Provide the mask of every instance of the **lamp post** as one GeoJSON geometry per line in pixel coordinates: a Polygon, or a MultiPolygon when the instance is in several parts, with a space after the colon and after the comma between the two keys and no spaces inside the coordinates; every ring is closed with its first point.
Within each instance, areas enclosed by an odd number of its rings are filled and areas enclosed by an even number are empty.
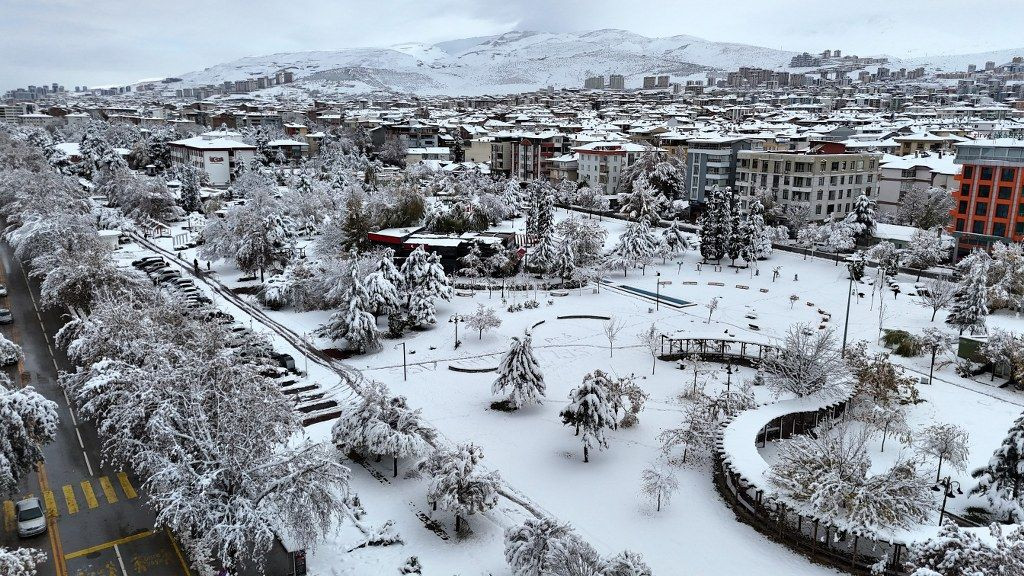
{"type": "Polygon", "coordinates": [[[457,313],[449,318],[449,322],[454,324],[455,339],[454,348],[457,349],[460,344],[458,337],[458,323],[463,319],[457,313]]]}
{"type": "MultiPolygon", "coordinates": [[[[403,356],[403,381],[407,381],[407,372],[406,349],[406,342],[401,342],[400,344],[402,348],[403,356]]],[[[393,348],[397,349],[398,345],[393,348]]]]}
{"type": "Polygon", "coordinates": [[[661,274],[659,270],[656,274],[656,310],[660,310],[660,287],[661,283],[660,278],[661,274]]]}
{"type": "Polygon", "coordinates": [[[936,492],[943,491],[943,501],[940,509],[939,526],[942,526],[946,506],[948,498],[955,498],[957,494],[963,495],[960,483],[951,479],[948,475],[930,489],[936,492]]]}
{"type": "Polygon", "coordinates": [[[845,358],[845,354],[847,346],[848,326],[849,321],[850,305],[853,291],[854,269],[856,262],[860,259],[852,258],[847,265],[849,274],[848,295],[844,325],[842,344],[841,357],[845,358]]]}

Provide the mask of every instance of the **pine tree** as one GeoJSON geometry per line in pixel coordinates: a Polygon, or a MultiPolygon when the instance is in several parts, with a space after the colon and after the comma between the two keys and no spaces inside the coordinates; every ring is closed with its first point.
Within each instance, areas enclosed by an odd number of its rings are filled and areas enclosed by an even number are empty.
{"type": "Polygon", "coordinates": [[[659,240],[651,231],[646,221],[630,222],[625,231],[620,237],[619,242],[609,255],[609,265],[623,268],[624,276],[630,267],[646,267],[657,252],[659,244],[659,240]]]}
{"type": "Polygon", "coordinates": [[[1024,523],[1024,413],[1013,424],[1001,444],[994,452],[987,466],[973,473],[973,476],[981,481],[971,493],[984,495],[995,513],[1005,514],[1009,522],[1024,523]]]}
{"type": "Polygon", "coordinates": [[[461,267],[458,271],[458,275],[466,278],[473,279],[480,278],[486,274],[479,246],[477,242],[472,242],[469,249],[466,254],[459,259],[461,267]]]}
{"type": "Polygon", "coordinates": [[[350,349],[363,353],[380,348],[379,334],[367,292],[358,277],[358,268],[353,267],[351,273],[351,284],[341,301],[347,304],[347,308],[334,313],[326,324],[319,329],[318,334],[336,340],[345,338],[350,349]]]}
{"type": "Polygon", "coordinates": [[[390,282],[399,292],[406,288],[404,276],[394,262],[394,250],[390,248],[385,248],[381,253],[378,263],[377,270],[383,273],[384,278],[390,282]]]}
{"type": "Polygon", "coordinates": [[[523,524],[507,528],[504,535],[504,553],[506,561],[515,576],[545,576],[550,573],[548,569],[549,559],[553,545],[573,536],[571,528],[567,524],[563,524],[549,518],[526,519],[523,524]]]}
{"type": "Polygon", "coordinates": [[[440,450],[420,465],[432,478],[428,490],[428,500],[445,510],[452,511],[455,515],[455,532],[462,532],[463,516],[485,511],[497,505],[500,476],[496,471],[486,472],[478,470],[479,463],[483,458],[482,449],[471,444],[462,444],[452,450],[440,450]]]}
{"type": "Polygon", "coordinates": [[[862,194],[858,198],[854,206],[854,210],[847,216],[847,222],[854,224],[855,235],[858,240],[862,240],[871,236],[875,230],[876,226],[876,221],[874,208],[876,203],[867,196],[862,194]]]}
{"type": "Polygon", "coordinates": [[[535,247],[530,251],[528,259],[528,267],[532,270],[540,272],[548,272],[554,264],[556,256],[557,245],[553,234],[550,231],[542,233],[539,237],[539,241],[535,247]]]}
{"type": "Polygon", "coordinates": [[[750,230],[743,226],[743,221],[740,214],[739,199],[739,190],[727,189],[728,193],[727,199],[728,217],[727,231],[725,243],[726,253],[735,265],[736,260],[742,257],[751,243],[751,237],[750,230]]]}
{"type": "Polygon", "coordinates": [[[601,576],[652,576],[652,570],[644,561],[641,554],[626,550],[612,557],[606,561],[604,569],[601,573],[601,576]]]}
{"type": "Polygon", "coordinates": [[[627,197],[621,208],[620,213],[638,222],[642,221],[651,226],[657,225],[660,220],[661,203],[656,191],[650,185],[646,177],[640,176],[633,182],[632,191],[627,197]]]}
{"type": "Polygon", "coordinates": [[[715,186],[708,196],[705,211],[698,220],[700,241],[700,249],[702,257],[705,261],[712,260],[719,261],[727,254],[727,241],[731,232],[729,217],[729,199],[731,195],[731,189],[722,190],[715,186]]]}
{"type": "Polygon", "coordinates": [[[423,246],[417,246],[409,255],[403,263],[400,270],[403,278],[402,282],[406,291],[407,296],[419,288],[424,282],[429,268],[428,255],[423,246]]]}
{"type": "Polygon", "coordinates": [[[596,369],[594,372],[585,376],[581,385],[571,391],[569,396],[570,404],[559,413],[564,425],[575,426],[577,436],[582,432],[581,439],[583,446],[584,462],[589,462],[589,448],[603,449],[608,447],[608,441],[604,430],[617,428],[617,421],[614,406],[608,392],[612,386],[606,373],[596,369]]]}
{"type": "Polygon", "coordinates": [[[665,248],[663,253],[669,256],[681,253],[691,249],[692,246],[688,237],[682,229],[678,221],[675,218],[667,229],[662,232],[662,244],[665,248]]]}
{"type": "Polygon", "coordinates": [[[988,289],[987,285],[988,277],[989,260],[979,258],[959,280],[957,289],[953,297],[946,323],[958,328],[961,334],[966,329],[970,329],[972,334],[977,330],[985,330],[985,319],[989,312],[988,303],[988,289]]]}
{"type": "Polygon", "coordinates": [[[180,183],[180,187],[179,206],[187,213],[200,212],[202,209],[200,194],[200,178],[197,169],[191,166],[186,165],[180,170],[178,178],[180,183]]]}
{"type": "Polygon", "coordinates": [[[577,274],[576,261],[576,256],[573,250],[572,243],[567,239],[563,239],[559,245],[550,271],[556,276],[562,279],[563,283],[572,279],[577,274]]]}
{"type": "Polygon", "coordinates": [[[492,393],[496,395],[508,392],[508,396],[505,402],[508,407],[515,410],[530,404],[541,404],[546,391],[543,375],[532,350],[532,337],[528,332],[521,338],[513,337],[510,349],[503,358],[498,368],[498,377],[492,385],[492,393]]]}
{"type": "Polygon", "coordinates": [[[772,242],[772,231],[766,226],[764,214],[765,212],[764,207],[760,199],[755,197],[748,205],[748,212],[746,220],[748,229],[749,254],[753,259],[757,260],[765,258],[772,254],[773,249],[772,242]]]}
{"type": "Polygon", "coordinates": [[[368,309],[376,316],[387,315],[401,309],[402,300],[396,287],[389,279],[386,271],[379,269],[367,275],[364,282],[367,298],[368,309]]]}
{"type": "Polygon", "coordinates": [[[522,199],[522,190],[519,181],[514,178],[510,178],[507,182],[503,189],[502,195],[502,199],[512,214],[516,214],[521,211],[522,199]]]}

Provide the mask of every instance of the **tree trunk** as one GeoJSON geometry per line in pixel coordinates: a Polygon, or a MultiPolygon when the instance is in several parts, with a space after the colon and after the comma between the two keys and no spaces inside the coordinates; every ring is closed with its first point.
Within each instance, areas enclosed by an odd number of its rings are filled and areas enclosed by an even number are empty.
{"type": "Polygon", "coordinates": [[[589,455],[588,448],[585,444],[583,448],[584,458],[584,463],[588,463],[589,461],[589,455]]]}
{"type": "Polygon", "coordinates": [[[396,455],[393,459],[393,477],[397,478],[398,470],[398,458],[396,455]]]}
{"type": "Polygon", "coordinates": [[[658,492],[657,497],[657,507],[656,511],[660,512],[661,504],[661,494],[662,493],[658,492]]]}
{"type": "Polygon", "coordinates": [[[937,474],[936,478],[936,482],[940,481],[941,470],[943,462],[943,455],[940,455],[939,457],[937,474]]]}

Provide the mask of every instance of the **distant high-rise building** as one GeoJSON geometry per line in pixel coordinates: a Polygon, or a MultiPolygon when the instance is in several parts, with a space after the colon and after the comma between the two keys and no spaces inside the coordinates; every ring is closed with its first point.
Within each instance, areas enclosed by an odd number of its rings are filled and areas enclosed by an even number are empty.
{"type": "Polygon", "coordinates": [[[651,89],[655,88],[656,84],[656,77],[652,76],[645,76],[643,79],[643,89],[651,89]]]}
{"type": "Polygon", "coordinates": [[[608,89],[613,90],[624,90],[624,76],[620,74],[613,74],[608,77],[608,89]]]}
{"type": "Polygon", "coordinates": [[[891,70],[886,67],[878,67],[876,74],[877,79],[880,80],[888,79],[891,74],[891,70]]]}
{"type": "Polygon", "coordinates": [[[656,86],[659,88],[668,88],[670,76],[666,75],[658,75],[656,86]]]}
{"type": "Polygon", "coordinates": [[[593,76],[585,79],[584,86],[585,89],[604,89],[604,76],[593,76]]]}
{"type": "Polygon", "coordinates": [[[969,65],[968,66],[967,71],[970,75],[971,74],[975,73],[977,71],[977,67],[975,64],[971,64],[969,65]]]}
{"type": "Polygon", "coordinates": [[[830,50],[826,50],[821,53],[821,57],[824,59],[828,59],[832,58],[832,51],[830,50]]]}
{"type": "Polygon", "coordinates": [[[985,70],[988,71],[993,71],[995,68],[995,62],[993,61],[987,61],[985,64],[985,70]]]}
{"type": "Polygon", "coordinates": [[[841,50],[837,50],[839,49],[833,51],[833,57],[836,58],[841,58],[841,50]]]}

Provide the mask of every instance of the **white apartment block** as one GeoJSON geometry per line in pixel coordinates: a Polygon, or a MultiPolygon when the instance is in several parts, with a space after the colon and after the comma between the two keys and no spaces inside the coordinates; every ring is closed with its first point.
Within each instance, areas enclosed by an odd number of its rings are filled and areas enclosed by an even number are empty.
{"type": "Polygon", "coordinates": [[[927,189],[933,187],[952,191],[959,189],[959,183],[954,179],[960,167],[954,163],[955,154],[933,154],[924,157],[913,155],[901,157],[886,156],[880,163],[880,179],[878,188],[877,211],[881,214],[895,215],[907,192],[915,188],[927,189]]]}
{"type": "Polygon", "coordinates": [[[256,147],[242,142],[238,132],[222,131],[213,131],[194,137],[169,143],[172,161],[179,164],[188,164],[207,172],[212,186],[228,186],[231,181],[234,167],[240,164],[249,164],[255,157],[256,147]]]}
{"type": "Polygon", "coordinates": [[[588,186],[605,194],[614,194],[623,171],[631,165],[644,153],[651,150],[659,150],[632,143],[620,142],[601,141],[586,144],[572,149],[578,156],[578,181],[586,182],[588,186]]]}
{"type": "Polygon", "coordinates": [[[877,198],[881,153],[821,153],[841,145],[831,143],[798,152],[772,152],[748,150],[738,152],[736,185],[744,208],[748,199],[757,192],[765,190],[784,206],[803,203],[809,206],[812,220],[822,220],[832,217],[842,217],[850,212],[861,194],[877,198]]]}

